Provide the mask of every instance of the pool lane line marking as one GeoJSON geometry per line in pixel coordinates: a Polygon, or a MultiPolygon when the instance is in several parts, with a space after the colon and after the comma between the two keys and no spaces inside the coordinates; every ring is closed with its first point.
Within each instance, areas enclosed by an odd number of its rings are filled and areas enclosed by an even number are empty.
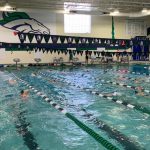
{"type": "Polygon", "coordinates": [[[35,138],[31,131],[28,130],[28,126],[31,124],[28,122],[26,122],[26,118],[25,117],[23,114],[26,112],[24,111],[20,112],[18,115],[17,113],[17,118],[18,118],[15,122],[15,126],[17,130],[18,133],[23,137],[24,143],[29,149],[30,150],[43,150],[39,147],[38,143],[37,143],[35,138]]]}
{"type": "Polygon", "coordinates": [[[143,75],[150,76],[150,74],[148,73],[142,73],[138,72],[130,71],[129,70],[125,71],[118,69],[120,70],[116,70],[122,73],[128,73],[138,75],[143,75]]]}
{"type": "MultiPolygon", "coordinates": [[[[127,149],[125,150],[129,150],[133,149],[136,150],[140,150],[142,149],[140,145],[138,144],[140,143],[136,143],[135,145],[134,141],[133,141],[127,137],[125,135],[114,128],[111,127],[102,121],[95,117],[94,116],[93,114],[89,113],[84,109],[79,108],[78,109],[79,110],[84,112],[84,114],[82,116],[87,119],[88,118],[87,122],[88,121],[91,122],[96,125],[97,128],[106,132],[110,138],[111,137],[113,139],[114,139],[118,142],[124,147],[127,149]]],[[[77,109],[77,108],[75,106],[74,108],[76,109],[77,109]]],[[[71,106],[70,104],[69,106],[71,106]]]]}
{"type": "MultiPolygon", "coordinates": [[[[122,146],[126,148],[126,150],[130,150],[132,149],[136,150],[140,150],[142,149],[140,145],[138,144],[140,143],[136,143],[136,144],[130,139],[120,132],[118,131],[114,128],[108,126],[107,124],[95,117],[94,116],[93,114],[90,114],[84,109],[84,114],[86,112],[87,113],[82,115],[84,116],[83,117],[90,119],[91,120],[86,120],[88,121],[92,122],[91,121],[97,126],[97,128],[102,130],[106,132],[108,135],[109,136],[113,139],[117,140],[122,146]]],[[[83,111],[82,109],[79,110],[82,110],[83,111]]]]}
{"type": "MultiPolygon", "coordinates": [[[[93,116],[95,115],[91,114],[90,114],[86,112],[86,114],[84,114],[84,117],[89,119],[91,119],[87,121],[92,121],[98,128],[106,132],[111,138],[116,140],[127,150],[140,150],[144,149],[138,144],[140,143],[136,143],[136,144],[130,139],[125,135],[119,131],[114,128],[113,128],[109,126],[101,120],[100,120],[97,118],[93,116]]],[[[85,109],[84,113],[86,111],[85,109]]]]}
{"type": "MultiPolygon", "coordinates": [[[[100,79],[99,81],[101,81],[103,83],[109,83],[113,85],[118,85],[122,87],[126,87],[134,90],[137,90],[138,87],[134,86],[131,86],[126,84],[120,83],[113,81],[100,79]]],[[[146,93],[150,94],[150,90],[144,89],[142,86],[142,91],[146,93]]]]}
{"type": "Polygon", "coordinates": [[[34,136],[31,131],[28,130],[28,126],[31,124],[28,122],[26,122],[26,119],[24,115],[22,115],[26,112],[24,110],[22,113],[21,111],[18,115],[17,113],[17,118],[18,118],[16,122],[15,120],[15,126],[17,130],[17,131],[22,137],[24,141],[24,143],[29,149],[30,150],[41,150],[41,149],[36,141],[35,137],[34,136]]]}
{"type": "Polygon", "coordinates": [[[109,142],[98,134],[93,130],[80,121],[75,117],[71,114],[67,112],[68,111],[62,108],[56,103],[48,98],[45,94],[42,94],[44,93],[37,90],[32,86],[25,81],[21,79],[16,76],[15,77],[20,81],[32,91],[37,95],[39,96],[47,102],[53,107],[57,110],[64,114],[66,116],[70,119],[83,130],[93,137],[94,139],[102,145],[109,150],[119,150],[118,148],[109,142]]]}
{"type": "MultiPolygon", "coordinates": [[[[146,113],[150,115],[150,110],[149,110],[146,108],[142,106],[140,106],[136,104],[131,104],[126,101],[119,100],[115,98],[105,95],[96,91],[94,91],[88,88],[84,88],[79,86],[80,85],[76,85],[73,83],[69,82],[64,82],[66,83],[69,85],[73,86],[82,90],[84,90],[93,94],[104,98],[112,101],[118,104],[120,104],[132,109],[134,108],[135,109],[141,112],[146,113]]],[[[49,75],[44,73],[40,72],[41,74],[47,77],[49,77],[49,75]]],[[[65,81],[61,81],[60,79],[57,79],[61,82],[63,82],[65,81]]]]}
{"type": "Polygon", "coordinates": [[[28,125],[29,127],[30,123],[26,122],[26,119],[23,114],[25,112],[20,112],[18,116],[17,114],[18,121],[17,119],[17,124],[15,124],[15,126],[19,134],[23,137],[24,143],[29,149],[30,150],[40,150],[42,149],[38,147],[40,146],[36,143],[36,139],[35,139],[33,134],[28,129],[28,125]]]}

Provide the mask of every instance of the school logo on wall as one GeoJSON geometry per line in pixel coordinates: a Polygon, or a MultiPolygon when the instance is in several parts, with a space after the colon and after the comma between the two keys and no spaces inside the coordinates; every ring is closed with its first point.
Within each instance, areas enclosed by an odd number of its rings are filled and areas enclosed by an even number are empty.
{"type": "Polygon", "coordinates": [[[35,19],[30,17],[27,13],[21,12],[11,12],[13,13],[6,12],[2,12],[2,20],[0,20],[0,25],[4,27],[5,28],[10,29],[17,32],[27,33],[42,34],[50,34],[50,29],[48,28],[40,22],[35,19]]]}

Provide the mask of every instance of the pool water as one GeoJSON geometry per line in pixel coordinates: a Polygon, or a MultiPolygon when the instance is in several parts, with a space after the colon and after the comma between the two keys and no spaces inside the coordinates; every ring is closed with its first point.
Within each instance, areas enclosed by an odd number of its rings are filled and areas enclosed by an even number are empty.
{"type": "Polygon", "coordinates": [[[103,150],[107,149],[100,143],[71,120],[47,103],[40,97],[31,90],[28,98],[24,101],[20,96],[20,91],[27,88],[24,84],[15,78],[16,76],[27,82],[46,95],[55,102],[65,109],[71,114],[106,140],[108,141],[120,150],[141,149],[149,150],[150,144],[150,119],[149,115],[150,107],[150,93],[148,92],[143,96],[136,94],[134,89],[110,83],[105,81],[110,81],[137,87],[140,86],[149,91],[150,89],[150,79],[149,74],[150,70],[150,66],[146,65],[127,65],[119,66],[115,65],[111,66],[68,67],[42,68],[24,68],[19,71],[11,70],[0,71],[0,91],[1,95],[0,102],[0,149],[5,150],[26,150],[30,149],[55,150],[103,150]],[[101,97],[85,89],[90,89],[91,91],[95,91],[104,95],[109,95],[119,101],[125,101],[132,105],[137,105],[149,111],[145,113],[138,110],[115,102],[105,97],[101,97]],[[17,80],[17,83],[13,85],[9,85],[7,78],[13,78],[17,80]],[[115,92],[120,93],[117,95],[111,95],[115,92]],[[37,76],[32,76],[34,72],[37,76]]]}

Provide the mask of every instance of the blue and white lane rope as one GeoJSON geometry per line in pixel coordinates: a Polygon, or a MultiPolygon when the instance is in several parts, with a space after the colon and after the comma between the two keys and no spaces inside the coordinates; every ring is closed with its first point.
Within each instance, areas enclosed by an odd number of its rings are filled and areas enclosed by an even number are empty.
{"type": "MultiPolygon", "coordinates": [[[[147,109],[147,108],[140,106],[136,104],[131,104],[126,101],[120,100],[117,99],[103,94],[96,91],[90,90],[92,89],[84,88],[82,87],[73,83],[70,82],[64,82],[66,83],[69,85],[73,86],[82,90],[84,90],[93,94],[104,98],[112,101],[118,104],[120,104],[132,109],[134,108],[135,109],[141,112],[146,113],[150,115],[150,110],[147,109]]],[[[47,77],[49,77],[49,75],[41,72],[38,72],[47,77]]],[[[65,81],[62,81],[58,79],[57,80],[61,81],[59,82],[63,82],[65,81]]]]}
{"type": "Polygon", "coordinates": [[[68,111],[62,108],[56,103],[48,98],[49,97],[45,96],[47,95],[39,91],[25,81],[19,78],[14,74],[13,74],[17,79],[27,87],[33,92],[37,95],[39,96],[47,102],[53,107],[57,110],[64,114],[66,116],[70,119],[83,130],[93,137],[93,138],[107,149],[110,150],[119,150],[118,148],[102,137],[93,130],[80,121],[75,117],[71,114],[67,112],[68,111]]]}
{"type": "Polygon", "coordinates": [[[88,111],[84,109],[79,108],[81,109],[77,109],[76,107],[74,107],[75,109],[83,111],[86,114],[81,115],[89,120],[86,120],[92,122],[97,126],[98,129],[105,131],[108,135],[110,137],[113,139],[117,140],[123,147],[125,147],[126,150],[132,150],[130,149],[138,150],[142,150],[143,148],[137,143],[135,143],[125,135],[114,128],[111,127],[101,120],[97,119],[99,118],[94,117],[94,115],[90,113],[86,112],[88,111]]]}

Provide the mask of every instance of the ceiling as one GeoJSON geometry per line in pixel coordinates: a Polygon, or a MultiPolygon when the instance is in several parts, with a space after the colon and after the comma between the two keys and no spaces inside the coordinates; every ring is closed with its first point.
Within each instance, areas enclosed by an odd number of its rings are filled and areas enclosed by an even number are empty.
{"type": "MultiPolygon", "coordinates": [[[[18,9],[47,9],[52,11],[56,11],[56,10],[60,11],[64,10],[64,2],[72,2],[79,3],[76,5],[80,5],[82,3],[88,3],[92,6],[87,6],[91,8],[90,12],[96,12],[94,13],[103,12],[111,12],[117,9],[118,10],[122,13],[135,13],[142,12],[140,11],[144,8],[146,8],[150,10],[150,0],[0,0],[0,7],[4,6],[6,3],[7,2],[12,6],[16,7],[18,9]]],[[[73,9],[73,6],[70,8],[73,9]]],[[[70,4],[73,5],[75,4],[70,4]]]]}

